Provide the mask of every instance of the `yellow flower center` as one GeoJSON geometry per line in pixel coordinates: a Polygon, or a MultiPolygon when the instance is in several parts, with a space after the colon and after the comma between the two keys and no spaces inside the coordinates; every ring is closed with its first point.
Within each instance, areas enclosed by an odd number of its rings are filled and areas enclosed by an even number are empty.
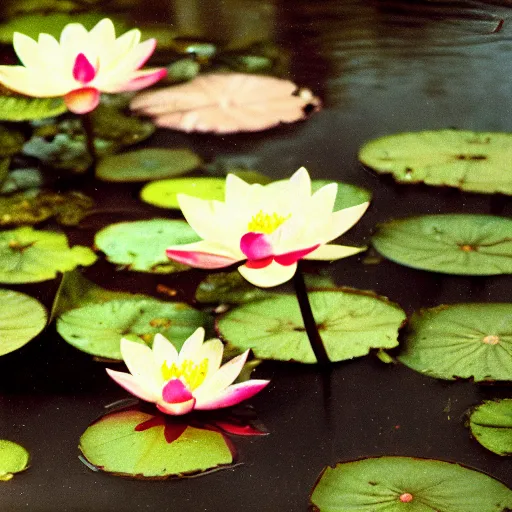
{"type": "Polygon", "coordinates": [[[167,382],[173,379],[181,379],[190,391],[194,390],[202,384],[207,374],[208,368],[208,359],[204,358],[199,364],[195,364],[192,360],[185,360],[179,366],[174,363],[169,367],[166,362],[163,363],[161,369],[163,379],[167,382]]]}
{"type": "Polygon", "coordinates": [[[292,216],[290,215],[286,216],[282,216],[276,213],[275,212],[271,214],[265,213],[261,210],[255,215],[254,215],[248,225],[248,232],[255,232],[267,234],[271,234],[281,225],[292,216]]]}

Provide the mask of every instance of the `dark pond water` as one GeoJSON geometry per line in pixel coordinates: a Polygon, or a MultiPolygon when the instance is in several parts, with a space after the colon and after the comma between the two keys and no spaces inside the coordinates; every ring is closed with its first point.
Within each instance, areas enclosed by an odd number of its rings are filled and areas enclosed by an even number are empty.
{"type": "MultiPolygon", "coordinates": [[[[188,145],[209,160],[216,156],[253,167],[274,177],[285,177],[304,164],[315,177],[346,181],[372,189],[374,197],[371,209],[350,235],[350,242],[367,242],[374,226],[387,219],[415,214],[459,212],[512,214],[510,200],[437,188],[399,186],[364,169],[355,159],[359,146],[370,138],[394,132],[445,127],[512,132],[512,2],[442,1],[318,1],[182,0],[163,5],[133,6],[134,20],[167,21],[183,34],[230,41],[272,40],[288,53],[290,77],[321,95],[325,108],[307,122],[252,135],[212,136],[158,132],[150,145],[188,145]]],[[[321,373],[314,367],[268,363],[259,366],[256,376],[273,380],[268,390],[251,401],[271,435],[238,441],[242,465],[200,478],[161,482],[131,481],[92,472],[77,459],[77,441],[89,423],[102,412],[104,405],[127,396],[105,375],[104,366],[66,345],[53,331],[0,361],[0,437],[22,442],[32,454],[32,469],[0,488],[1,510],[8,512],[115,512],[164,510],[250,512],[307,510],[309,492],[323,466],[366,456],[399,455],[435,458],[464,463],[512,484],[511,462],[487,452],[470,438],[464,424],[465,411],[485,398],[510,396],[510,388],[438,381],[420,375],[402,366],[388,366],[371,357],[334,365],[328,391],[321,373]]],[[[401,267],[386,261],[371,266],[354,257],[331,266],[336,283],[375,291],[400,304],[409,313],[418,308],[457,302],[512,301],[510,277],[473,278],[442,276],[401,267]]],[[[89,277],[107,287],[137,290],[157,296],[156,285],[164,282],[186,292],[198,275],[186,274],[174,280],[117,272],[104,261],[86,273],[89,277]]],[[[128,220],[166,214],[137,202],[138,187],[97,184],[87,188],[101,206],[122,205],[134,211],[128,220]]],[[[91,219],[89,230],[69,230],[73,242],[90,243],[96,230],[122,217],[112,215],[91,219]]],[[[57,284],[19,287],[49,304],[57,284]]]]}

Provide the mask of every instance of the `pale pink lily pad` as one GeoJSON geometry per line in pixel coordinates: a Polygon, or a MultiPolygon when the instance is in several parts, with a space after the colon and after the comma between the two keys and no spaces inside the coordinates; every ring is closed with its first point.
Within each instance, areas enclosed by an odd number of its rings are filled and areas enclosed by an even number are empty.
{"type": "Polygon", "coordinates": [[[290,123],[306,118],[305,107],[310,106],[317,110],[320,106],[320,102],[308,89],[300,89],[293,82],[268,76],[228,73],[230,74],[207,74],[199,76],[188,83],[139,94],[131,102],[131,109],[148,116],[152,117],[157,126],[188,132],[196,131],[201,132],[230,133],[244,131],[260,131],[284,123],[290,123]]]}

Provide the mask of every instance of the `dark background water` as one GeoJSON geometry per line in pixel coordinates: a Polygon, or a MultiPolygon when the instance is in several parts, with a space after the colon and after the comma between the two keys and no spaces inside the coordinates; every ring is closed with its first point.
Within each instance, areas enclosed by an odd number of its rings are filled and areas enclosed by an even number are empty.
{"type": "MultiPolygon", "coordinates": [[[[510,200],[422,186],[400,186],[363,168],[356,158],[358,147],[370,138],[394,132],[444,127],[512,131],[512,2],[442,1],[263,1],[259,0],[199,1],[184,0],[161,4],[132,5],[133,20],[170,22],[181,34],[233,41],[272,40],[289,53],[290,77],[313,90],[324,100],[324,109],[306,122],[251,135],[208,136],[158,132],[150,145],[188,145],[209,160],[217,156],[254,167],[274,177],[285,177],[304,164],[314,177],[347,181],[373,190],[373,205],[348,238],[356,244],[367,241],[376,223],[412,214],[460,212],[512,214],[510,200]]],[[[396,455],[435,458],[464,463],[512,484],[511,462],[487,451],[470,438],[464,423],[466,410],[486,398],[510,396],[510,388],[438,381],[418,374],[402,366],[384,365],[372,356],[334,365],[331,381],[331,394],[326,403],[321,375],[315,367],[264,362],[255,376],[272,379],[271,387],[251,401],[271,435],[239,440],[241,466],[199,478],[161,482],[132,481],[92,472],[77,459],[77,441],[90,422],[103,411],[103,406],[127,395],[105,376],[104,365],[67,346],[51,328],[45,335],[0,360],[0,437],[21,442],[32,454],[32,468],[0,487],[0,510],[10,512],[26,511],[107,512],[164,510],[250,512],[306,510],[311,487],[324,466],[365,456],[396,455]]],[[[512,301],[510,276],[476,278],[438,275],[401,267],[386,261],[371,266],[354,257],[331,265],[336,283],[375,291],[400,304],[409,314],[417,308],[457,302],[512,301]]],[[[157,283],[177,284],[170,279],[118,272],[104,261],[86,272],[88,276],[107,287],[136,290],[156,295],[157,283]]],[[[100,205],[122,204],[133,210],[133,219],[168,213],[138,203],[138,187],[99,184],[88,187],[100,205]]],[[[90,230],[69,230],[73,242],[90,243],[96,230],[120,218],[111,216],[95,218],[90,230]]],[[[19,287],[49,304],[57,283],[19,287]]],[[[189,274],[178,277],[177,288],[186,290],[197,275],[189,274]]]]}

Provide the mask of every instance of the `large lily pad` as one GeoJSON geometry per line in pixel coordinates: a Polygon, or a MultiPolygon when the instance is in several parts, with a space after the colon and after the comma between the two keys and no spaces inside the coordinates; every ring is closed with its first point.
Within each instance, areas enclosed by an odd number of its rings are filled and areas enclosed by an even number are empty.
{"type": "Polygon", "coordinates": [[[459,304],[422,310],[414,314],[410,321],[403,349],[399,356],[399,360],[409,367],[421,373],[440,379],[473,378],[476,382],[494,380],[512,380],[512,304],[459,304]]]}
{"type": "MultiPolygon", "coordinates": [[[[364,203],[370,201],[372,196],[371,192],[361,187],[347,183],[337,182],[338,186],[338,190],[334,206],[332,211],[337,211],[364,203]]],[[[312,191],[315,192],[320,188],[332,182],[328,180],[312,180],[312,191]]]]}
{"type": "Polygon", "coordinates": [[[88,462],[105,472],[131,477],[161,479],[171,477],[203,472],[207,470],[232,463],[233,457],[224,437],[221,433],[188,425],[185,420],[171,418],[163,420],[158,416],[134,409],[117,412],[106,415],[91,425],[80,438],[80,449],[88,462]],[[180,436],[176,439],[171,438],[171,432],[180,436]]]}
{"type": "Polygon", "coordinates": [[[57,116],[62,114],[68,110],[62,98],[29,98],[21,96],[14,96],[0,96],[0,120],[15,122],[40,119],[57,116]]]}
{"type": "MultiPolygon", "coordinates": [[[[401,308],[385,299],[368,292],[349,289],[337,289],[333,290],[309,292],[309,296],[316,321],[330,360],[339,361],[365,355],[373,348],[392,348],[398,345],[397,337],[399,329],[406,317],[401,308]]],[[[224,340],[241,351],[251,348],[257,358],[314,363],[315,358],[307,337],[296,297],[292,295],[280,295],[256,302],[242,305],[226,313],[217,321],[217,329],[224,340]]]]}
{"type": "Polygon", "coordinates": [[[176,149],[148,148],[105,157],[100,162],[96,170],[96,176],[99,180],[114,182],[133,182],[157,180],[183,174],[201,165],[201,159],[194,153],[187,149],[176,149]]]}
{"type": "Polygon", "coordinates": [[[319,512],[346,512],[354,510],[362,512],[400,512],[406,510],[422,512],[504,512],[512,507],[512,492],[502,483],[483,473],[466,468],[461,465],[434,460],[400,457],[379,457],[338,464],[335,468],[327,467],[323,472],[312,493],[311,500],[315,510],[319,512]]]}
{"type": "Polygon", "coordinates": [[[40,333],[46,325],[47,317],[47,312],[41,303],[35,299],[22,293],[10,290],[0,289],[0,356],[11,352],[23,346],[40,333]]]}
{"type": "Polygon", "coordinates": [[[66,236],[63,234],[49,231],[35,230],[30,227],[22,227],[14,230],[0,231],[0,283],[22,283],[39,282],[55,278],[59,272],[65,272],[73,269],[80,265],[87,266],[93,264],[97,258],[91,249],[81,246],[69,247],[66,236]]]}
{"type": "Polygon", "coordinates": [[[459,188],[465,191],[488,193],[499,192],[512,195],[512,134],[495,132],[478,132],[446,129],[397,134],[376,139],[364,144],[359,153],[360,161],[380,173],[391,173],[397,182],[408,183],[424,182],[429,185],[445,185],[459,188]]]}
{"type": "Polygon", "coordinates": [[[144,221],[124,222],[113,224],[99,231],[95,237],[95,244],[97,248],[104,252],[110,262],[121,265],[128,270],[155,273],[171,273],[188,269],[189,267],[172,261],[167,258],[165,251],[168,246],[176,244],[184,244],[198,241],[199,237],[186,222],[175,220],[153,219],[144,221]]]}
{"type": "Polygon", "coordinates": [[[512,399],[504,399],[495,401],[487,401],[478,406],[471,412],[469,424],[472,434],[482,446],[499,455],[512,455],[512,399]]]}
{"type": "Polygon", "coordinates": [[[397,263],[414,268],[448,274],[471,275],[492,275],[512,273],[512,219],[486,215],[446,214],[448,215],[429,215],[392,221],[380,225],[377,232],[372,239],[372,243],[376,250],[387,258],[397,263]]]}
{"type": "Polygon", "coordinates": [[[28,466],[30,457],[28,451],[18,444],[8,440],[0,440],[0,481],[6,481],[11,480],[14,474],[25,470],[28,466]]]}
{"type": "Polygon", "coordinates": [[[60,316],[57,321],[57,331],[67,342],[80,350],[95,356],[116,360],[122,360],[120,349],[120,341],[123,337],[136,342],[151,344],[156,333],[161,333],[167,338],[179,349],[187,338],[199,327],[209,323],[210,319],[209,315],[196,310],[183,303],[162,302],[155,299],[126,299],[124,300],[112,300],[97,304],[90,304],[69,311],[60,316]]]}

